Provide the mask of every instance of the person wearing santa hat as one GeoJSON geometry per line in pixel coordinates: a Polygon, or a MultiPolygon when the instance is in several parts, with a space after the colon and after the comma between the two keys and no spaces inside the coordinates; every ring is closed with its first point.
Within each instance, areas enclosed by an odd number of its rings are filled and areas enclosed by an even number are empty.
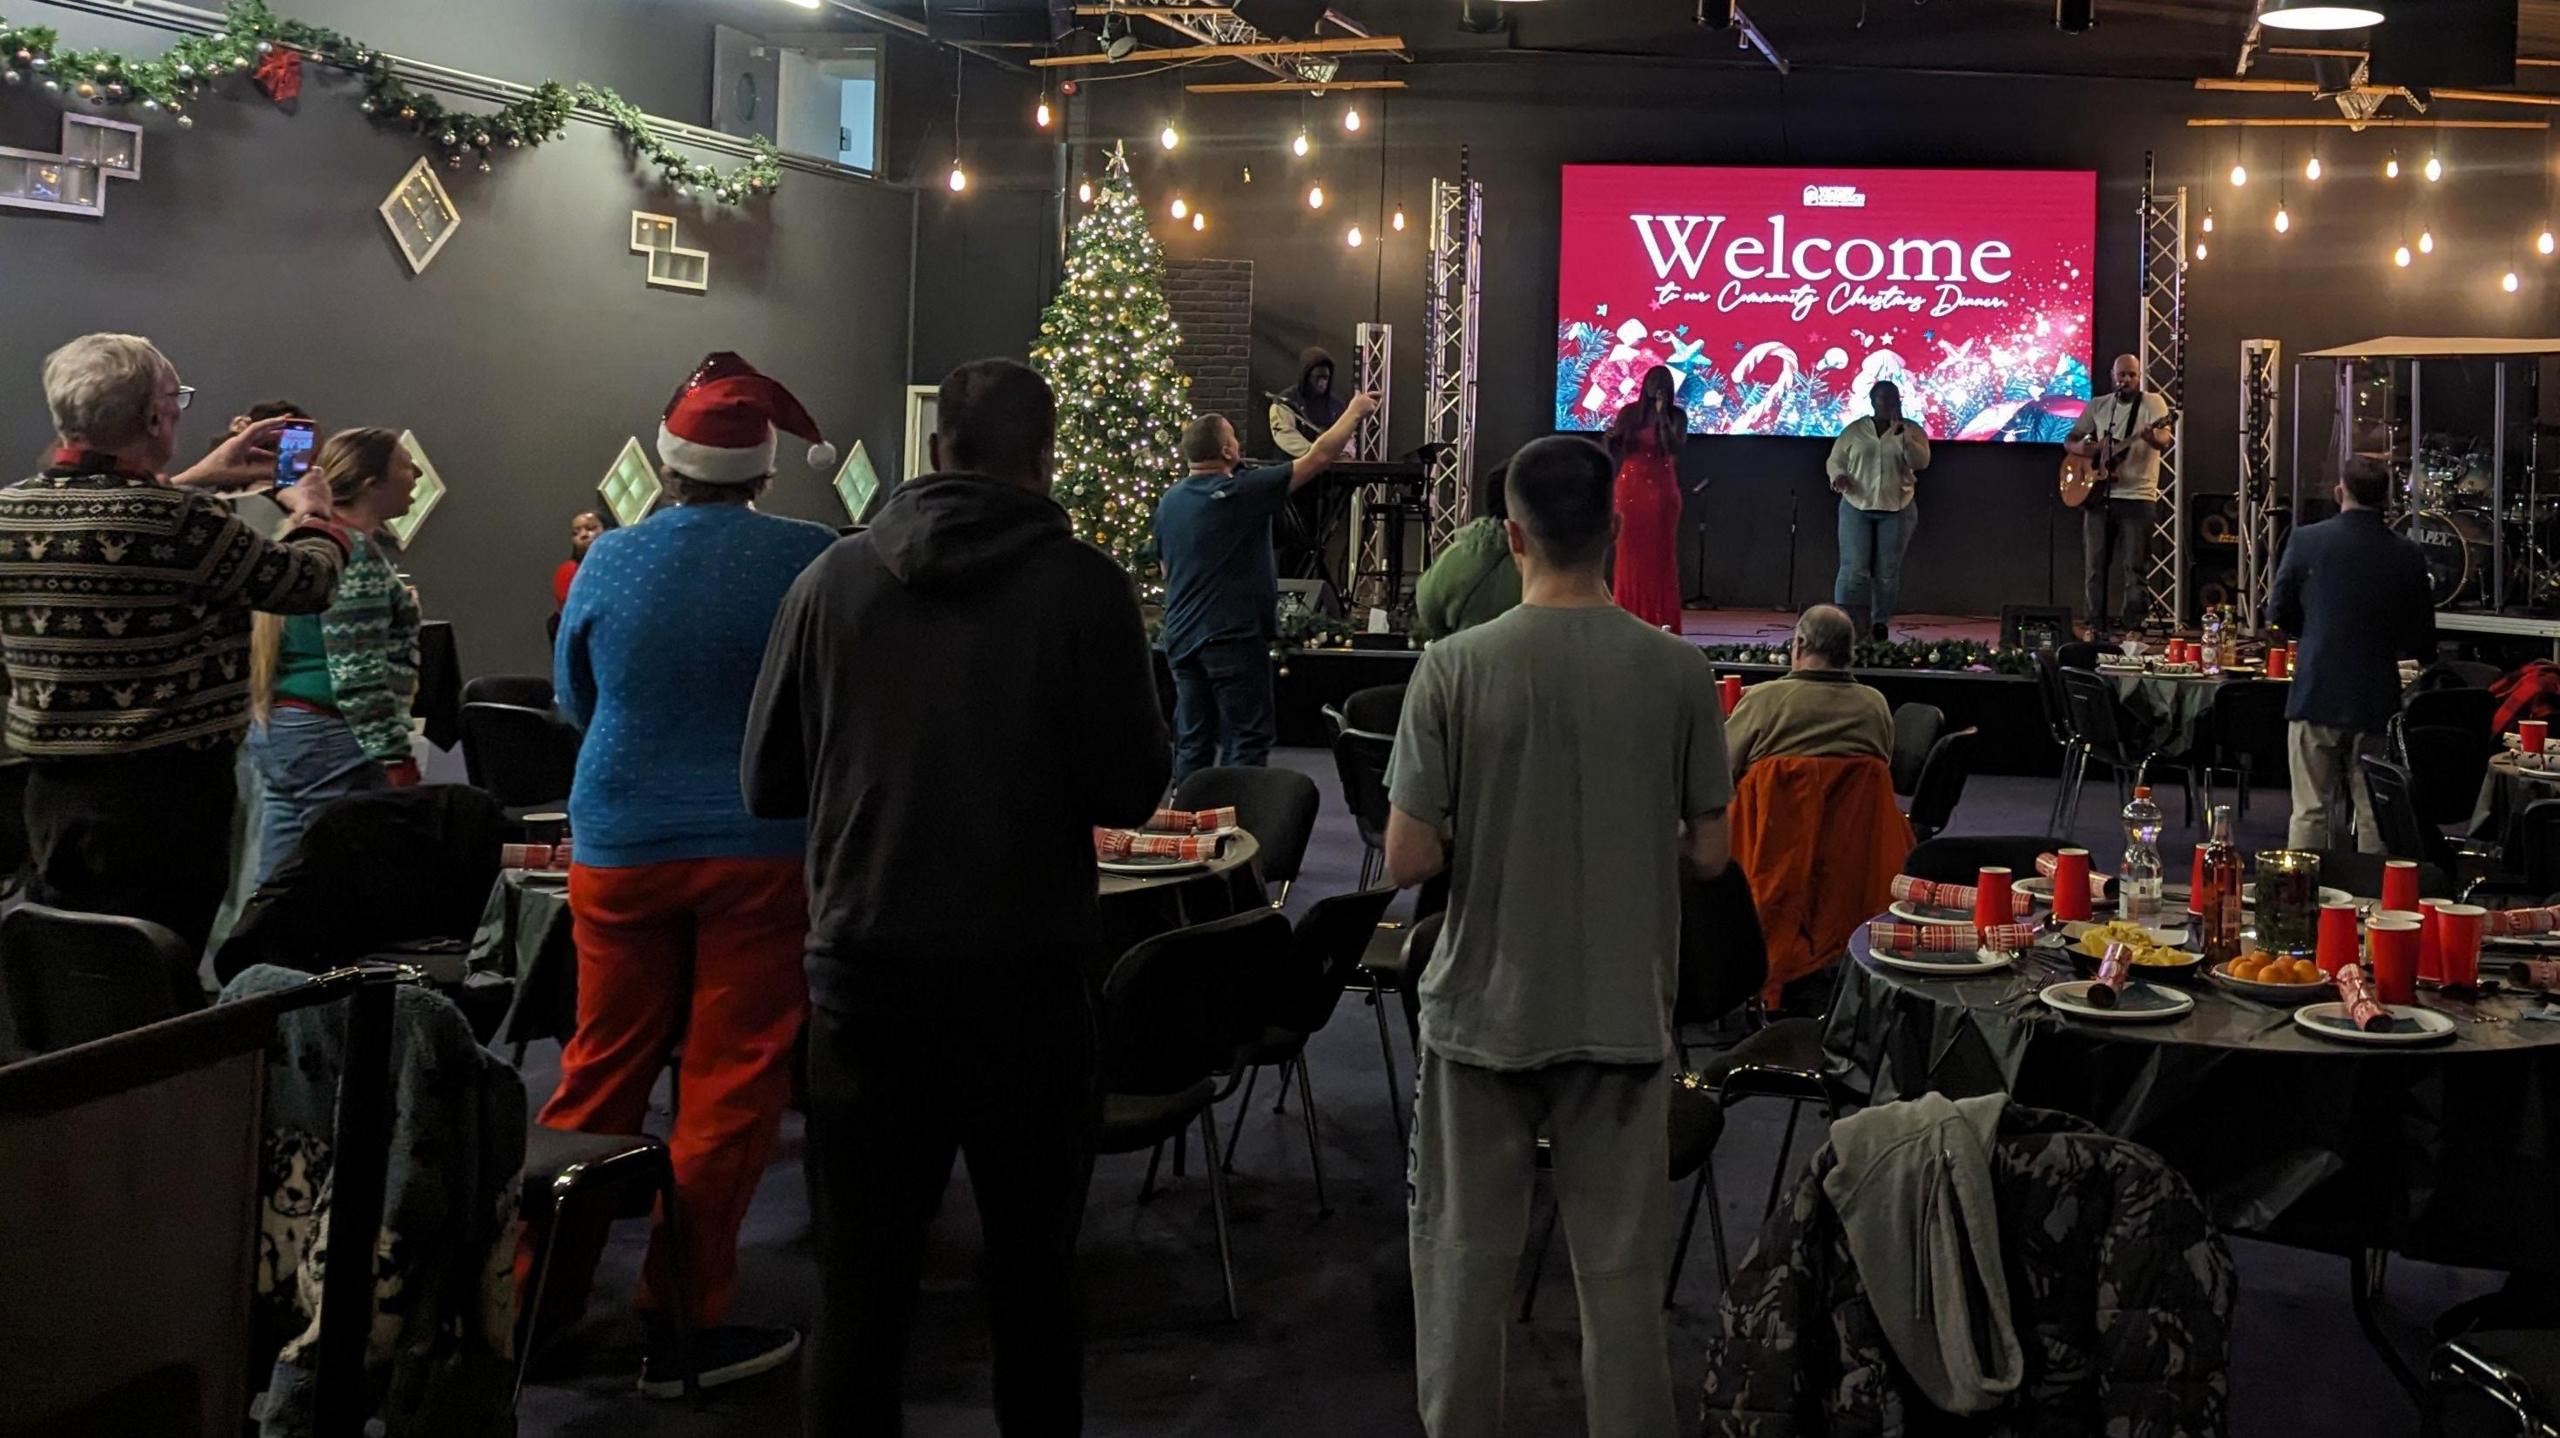
{"type": "MultiPolygon", "coordinates": [[[[593,541],[563,610],[554,654],[559,708],[585,732],[569,804],[574,851],[568,890],[578,958],[578,1027],[563,1052],[561,1084],[538,1118],[547,1127],[599,1133],[640,1133],[653,1087],[681,1043],[679,1106],[670,1139],[690,1282],[678,1286],[663,1218],[652,1235],[637,1302],[651,1328],[640,1388],[653,1397],[682,1393],[669,1315],[682,1313],[691,1361],[706,1388],[783,1365],[801,1342],[794,1329],[727,1326],[739,1228],[776,1140],[808,997],[801,958],[808,923],[801,822],[755,819],[745,809],[738,773],[749,704],[772,621],[795,577],[835,541],[831,529],[754,510],[776,468],[777,430],[809,442],[814,466],[833,460],[810,416],[785,387],[725,352],[706,359],[669,403],[657,440],[670,507],[593,541]]],[[[602,1234],[556,1234],[540,1292],[539,1332],[560,1333],[585,1296],[602,1234]]]]}

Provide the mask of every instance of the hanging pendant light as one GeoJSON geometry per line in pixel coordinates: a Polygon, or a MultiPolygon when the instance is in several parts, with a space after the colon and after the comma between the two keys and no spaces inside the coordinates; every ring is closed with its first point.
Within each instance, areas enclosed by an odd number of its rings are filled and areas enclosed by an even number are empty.
{"type": "Polygon", "coordinates": [[[1177,148],[1181,141],[1180,133],[1174,124],[1169,119],[1161,130],[1158,138],[1162,148],[1168,151],[1177,148]]]}
{"type": "Polygon", "coordinates": [[[1045,91],[1040,97],[1036,105],[1034,117],[1036,126],[1044,130],[1051,127],[1053,120],[1053,111],[1048,96],[1045,91]]]}
{"type": "Polygon", "coordinates": [[[1349,248],[1360,248],[1364,241],[1363,231],[1359,225],[1354,224],[1349,227],[1346,236],[1346,242],[1349,248]]]}
{"type": "Polygon", "coordinates": [[[2397,267],[2408,268],[2412,262],[2412,256],[2410,248],[2404,243],[2395,250],[2393,257],[2393,262],[2397,267]]]}
{"type": "Polygon", "coordinates": [[[1292,140],[1290,148],[1294,156],[1302,158],[1309,154],[1311,147],[1311,140],[1305,129],[1301,127],[1292,140]]]}
{"type": "Polygon", "coordinates": [[[1191,216],[1190,224],[1193,232],[1201,232],[1205,230],[1205,212],[1194,210],[1191,216]]]}
{"type": "Polygon", "coordinates": [[[1342,126],[1348,132],[1357,132],[1363,124],[1363,116],[1355,103],[1346,107],[1342,120],[1342,126]]]}
{"type": "Polygon", "coordinates": [[[2400,164],[2395,147],[2389,154],[2384,169],[2385,178],[2396,180],[2400,174],[2400,164]]]}
{"type": "Polygon", "coordinates": [[[2443,167],[2437,154],[2431,151],[2424,164],[2422,172],[2428,181],[2435,182],[2442,180],[2443,167]]]}
{"type": "Polygon", "coordinates": [[[2201,222],[2201,232],[2209,234],[2215,230],[2215,218],[2212,210],[2207,208],[2201,222]]]}
{"type": "Polygon", "coordinates": [[[2516,293],[2520,287],[2520,280],[2518,274],[2511,269],[2504,273],[2501,283],[2503,290],[2510,294],[2516,293]]]}
{"type": "Polygon", "coordinates": [[[2273,229],[2280,235],[2288,233],[2291,226],[2288,210],[2280,203],[2273,217],[2273,229]]]}
{"type": "Polygon", "coordinates": [[[1320,183],[1311,186],[1307,194],[1307,203],[1311,209],[1321,209],[1325,200],[1323,188],[1320,183]]]}
{"type": "Polygon", "coordinates": [[[2307,160],[2305,168],[2305,179],[2311,181],[2318,181],[2323,173],[2320,159],[2315,151],[2307,160]]]}
{"type": "Polygon", "coordinates": [[[2433,254],[2436,248],[2435,239],[2430,229],[2422,229],[2417,248],[2421,254],[2433,254]]]}
{"type": "Polygon", "coordinates": [[[1172,218],[1177,221],[1185,220],[1190,212],[1190,208],[1186,200],[1178,194],[1170,203],[1170,213],[1172,218]]]}
{"type": "Polygon", "coordinates": [[[1089,180],[1079,182],[1077,190],[1077,196],[1080,203],[1091,204],[1093,200],[1093,190],[1089,180]]]}
{"type": "Polygon", "coordinates": [[[2556,248],[2560,248],[2560,237],[2555,237],[2554,231],[2545,228],[2537,237],[2536,248],[2539,253],[2545,256],[2553,255],[2556,248]]]}
{"type": "MultiPolygon", "coordinates": [[[[1407,222],[1405,213],[1399,203],[1393,212],[1390,222],[1390,228],[1394,231],[1400,233],[1406,229],[1407,222]]],[[[2546,234],[2545,239],[2551,238],[2546,234]]]]}

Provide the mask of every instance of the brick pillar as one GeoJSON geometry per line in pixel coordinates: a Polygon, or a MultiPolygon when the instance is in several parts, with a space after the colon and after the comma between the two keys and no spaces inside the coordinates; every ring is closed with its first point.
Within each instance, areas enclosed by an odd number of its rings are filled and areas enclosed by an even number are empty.
{"type": "Polygon", "coordinates": [[[1170,310],[1183,335],[1177,363],[1190,380],[1193,412],[1226,415],[1240,437],[1254,433],[1250,418],[1257,410],[1251,390],[1249,364],[1253,266],[1251,260],[1167,259],[1165,289],[1170,310]]]}

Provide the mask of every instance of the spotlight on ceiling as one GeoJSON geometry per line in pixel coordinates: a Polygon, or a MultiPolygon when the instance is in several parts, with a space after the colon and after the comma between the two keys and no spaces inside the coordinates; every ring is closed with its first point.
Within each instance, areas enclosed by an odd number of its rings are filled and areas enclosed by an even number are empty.
{"type": "Polygon", "coordinates": [[[1136,48],[1137,42],[1135,34],[1125,31],[1109,40],[1103,45],[1103,52],[1107,59],[1115,62],[1124,58],[1136,48]]]}
{"type": "Polygon", "coordinates": [[[2350,3],[2334,3],[2330,0],[2266,0],[2257,17],[2259,23],[2282,30],[2303,31],[2336,31],[2362,29],[2383,23],[2385,18],[2381,12],[2365,5],[2350,3]]]}

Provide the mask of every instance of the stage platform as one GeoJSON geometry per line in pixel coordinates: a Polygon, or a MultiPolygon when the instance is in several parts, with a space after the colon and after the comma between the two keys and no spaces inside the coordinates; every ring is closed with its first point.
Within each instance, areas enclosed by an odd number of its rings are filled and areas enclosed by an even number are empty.
{"type": "MultiPolygon", "coordinates": [[[[1797,615],[1789,611],[1738,609],[1685,609],[1682,624],[1683,637],[1703,647],[1748,644],[1775,646],[1783,644],[1792,631],[1797,615]]],[[[1894,641],[1966,641],[1993,644],[1998,638],[1999,622],[1996,616],[1922,614],[1903,616],[1891,626],[1894,641]]]]}

